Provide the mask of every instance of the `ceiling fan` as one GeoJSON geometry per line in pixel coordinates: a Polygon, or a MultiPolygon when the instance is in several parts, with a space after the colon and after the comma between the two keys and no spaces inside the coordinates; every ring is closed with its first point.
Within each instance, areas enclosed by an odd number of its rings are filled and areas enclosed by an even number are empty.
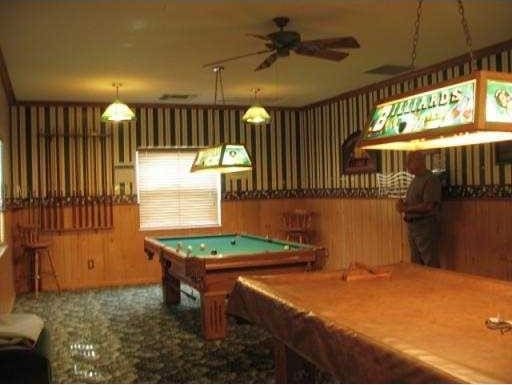
{"type": "Polygon", "coordinates": [[[251,53],[233,57],[205,64],[203,67],[215,66],[222,63],[250,56],[272,52],[255,70],[256,71],[267,68],[275,62],[277,58],[289,56],[290,51],[294,51],[296,54],[334,61],[339,61],[347,57],[349,53],[333,50],[340,48],[358,48],[361,46],[353,36],[302,41],[299,33],[295,31],[285,31],[284,28],[289,21],[289,17],[277,17],[272,20],[280,30],[267,35],[249,34],[246,35],[266,41],[265,45],[267,49],[251,53]]]}

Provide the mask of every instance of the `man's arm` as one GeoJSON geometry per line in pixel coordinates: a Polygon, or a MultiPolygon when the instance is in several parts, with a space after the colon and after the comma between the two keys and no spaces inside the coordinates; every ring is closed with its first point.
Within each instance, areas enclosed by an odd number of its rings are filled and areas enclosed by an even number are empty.
{"type": "Polygon", "coordinates": [[[403,199],[399,199],[396,204],[396,209],[399,213],[410,214],[427,214],[435,210],[438,204],[440,204],[441,198],[441,185],[439,180],[435,175],[426,182],[423,194],[423,199],[426,201],[413,205],[407,205],[403,199]]]}

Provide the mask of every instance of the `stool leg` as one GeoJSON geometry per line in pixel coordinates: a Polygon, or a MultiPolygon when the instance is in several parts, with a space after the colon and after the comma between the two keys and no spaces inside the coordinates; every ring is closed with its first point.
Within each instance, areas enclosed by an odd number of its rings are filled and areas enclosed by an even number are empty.
{"type": "Polygon", "coordinates": [[[39,286],[39,252],[36,250],[34,250],[34,284],[35,296],[36,300],[38,298],[39,286]]]}
{"type": "Polygon", "coordinates": [[[55,280],[57,288],[58,293],[60,294],[60,292],[61,292],[59,283],[54,265],[52,256],[51,255],[49,249],[46,249],[46,251],[49,261],[52,272],[52,274],[55,280]]]}

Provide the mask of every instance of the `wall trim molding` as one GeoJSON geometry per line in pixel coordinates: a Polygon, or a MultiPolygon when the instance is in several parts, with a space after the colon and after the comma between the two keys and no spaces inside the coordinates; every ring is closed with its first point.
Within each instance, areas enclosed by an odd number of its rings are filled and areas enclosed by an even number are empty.
{"type": "MultiPolygon", "coordinates": [[[[191,109],[200,109],[227,110],[246,109],[250,107],[250,105],[235,105],[193,104],[181,104],[159,103],[133,103],[126,100],[122,100],[133,108],[163,108],[178,109],[182,108],[191,109]]],[[[105,108],[112,102],[63,101],[21,100],[15,103],[16,106],[45,107],[49,106],[70,107],[94,107],[105,108]]],[[[270,111],[297,111],[301,107],[269,106],[265,106],[266,109],[270,111]]]]}
{"type": "Polygon", "coordinates": [[[0,46],[0,74],[1,82],[5,91],[7,100],[9,105],[12,106],[17,103],[13,87],[11,82],[3,53],[0,46]]]}
{"type": "MultiPolygon", "coordinates": [[[[369,188],[342,188],[308,189],[268,190],[238,191],[222,192],[222,202],[254,200],[285,199],[357,199],[396,200],[394,198],[379,194],[379,189],[371,187],[369,188]]],[[[510,200],[512,197],[512,184],[504,185],[472,185],[460,186],[456,185],[443,187],[443,201],[458,200],[510,200]]],[[[46,198],[39,199],[35,198],[11,198],[5,200],[5,206],[7,210],[15,210],[29,208],[36,208],[49,205],[46,198]]],[[[137,200],[137,195],[116,195],[112,197],[114,205],[138,205],[137,200]]],[[[51,204],[56,204],[60,207],[70,207],[74,204],[71,197],[59,197],[53,199],[51,204]]]]}

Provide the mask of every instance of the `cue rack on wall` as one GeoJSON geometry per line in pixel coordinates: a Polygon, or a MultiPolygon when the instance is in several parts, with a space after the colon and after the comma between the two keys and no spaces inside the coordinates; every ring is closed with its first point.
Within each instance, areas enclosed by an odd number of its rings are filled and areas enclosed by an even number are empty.
{"type": "Polygon", "coordinates": [[[50,196],[38,202],[33,201],[29,201],[27,223],[36,225],[44,232],[59,232],[87,230],[105,230],[113,228],[113,196],[89,196],[81,194],[67,198],[50,196]]]}
{"type": "MultiPolygon", "coordinates": [[[[37,145],[32,157],[39,157],[39,175],[45,175],[45,184],[49,189],[44,193],[37,191],[28,194],[24,207],[28,209],[26,222],[37,226],[42,232],[61,232],[72,231],[101,230],[113,228],[113,206],[114,200],[112,182],[113,169],[111,156],[113,143],[112,139],[111,128],[104,125],[95,125],[91,128],[84,124],[83,129],[70,130],[62,125],[58,124],[52,127],[41,128],[37,135],[37,145]],[[81,189],[71,191],[72,187],[81,189]]],[[[42,184],[40,180],[38,186],[42,184]]]]}

